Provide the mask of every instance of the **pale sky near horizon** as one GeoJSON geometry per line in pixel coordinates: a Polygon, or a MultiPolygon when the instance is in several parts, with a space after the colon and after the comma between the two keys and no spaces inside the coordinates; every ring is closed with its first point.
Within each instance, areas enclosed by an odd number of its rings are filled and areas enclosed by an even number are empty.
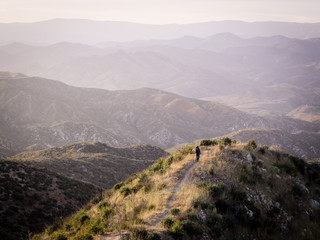
{"type": "Polygon", "coordinates": [[[57,18],[76,18],[106,21],[123,21],[154,24],[187,23],[228,20],[239,20],[251,22],[258,21],[310,22],[320,22],[320,0],[0,0],[0,22],[34,22],[57,18]]]}

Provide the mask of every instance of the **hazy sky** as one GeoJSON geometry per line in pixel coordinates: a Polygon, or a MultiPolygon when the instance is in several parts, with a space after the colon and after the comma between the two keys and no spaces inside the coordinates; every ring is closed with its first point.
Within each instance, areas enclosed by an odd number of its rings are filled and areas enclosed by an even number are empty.
{"type": "Polygon", "coordinates": [[[320,22],[320,0],[216,0],[0,0],[0,22],[31,22],[51,19],[54,18],[77,18],[97,20],[104,20],[125,21],[145,23],[163,24],[170,23],[186,23],[210,21],[225,20],[262,21],[280,21],[303,22],[320,22]]]}

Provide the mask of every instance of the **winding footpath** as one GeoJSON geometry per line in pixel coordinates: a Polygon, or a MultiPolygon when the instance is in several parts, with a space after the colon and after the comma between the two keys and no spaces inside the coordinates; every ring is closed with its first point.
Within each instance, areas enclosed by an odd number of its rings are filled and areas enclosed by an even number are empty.
{"type": "MultiPolygon", "coordinates": [[[[177,193],[179,192],[184,183],[188,180],[191,173],[195,168],[197,166],[198,162],[194,162],[189,168],[184,175],[181,181],[175,186],[167,203],[165,211],[151,220],[150,222],[150,226],[146,229],[150,231],[157,229],[162,220],[170,214],[170,210],[172,207],[172,205],[176,198],[177,193]]],[[[122,233],[117,232],[107,233],[96,238],[94,239],[101,240],[119,240],[123,239],[124,236],[129,236],[129,232],[127,231],[120,232],[122,233]]]]}

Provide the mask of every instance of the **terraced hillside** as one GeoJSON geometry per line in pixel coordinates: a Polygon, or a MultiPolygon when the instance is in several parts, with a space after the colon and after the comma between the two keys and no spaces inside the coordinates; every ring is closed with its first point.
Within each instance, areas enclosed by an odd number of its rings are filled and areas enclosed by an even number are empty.
{"type": "Polygon", "coordinates": [[[193,150],[195,145],[189,145],[166,158],[162,158],[156,163],[147,169],[117,184],[111,189],[105,192],[99,203],[93,203],[73,216],[52,226],[43,234],[37,235],[32,239],[285,239],[319,239],[320,235],[319,227],[320,213],[320,166],[316,163],[309,164],[301,159],[265,146],[258,146],[252,140],[245,144],[235,142],[227,137],[218,141],[212,140],[202,141],[202,153],[200,162],[196,162],[193,150]]]}

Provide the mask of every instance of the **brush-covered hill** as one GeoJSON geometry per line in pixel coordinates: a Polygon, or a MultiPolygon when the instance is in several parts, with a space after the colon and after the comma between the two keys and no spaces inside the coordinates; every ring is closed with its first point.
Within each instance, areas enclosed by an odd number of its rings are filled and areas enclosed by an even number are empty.
{"type": "Polygon", "coordinates": [[[306,160],[311,160],[317,157],[320,153],[320,132],[311,133],[313,132],[300,131],[295,133],[290,133],[276,129],[244,129],[225,135],[227,137],[238,140],[242,142],[246,142],[251,139],[255,139],[258,144],[271,146],[272,145],[295,156],[298,156],[306,160]]]}
{"type": "Polygon", "coordinates": [[[52,148],[40,151],[21,153],[9,159],[4,160],[0,160],[0,220],[0,233],[1,239],[26,239],[29,232],[40,232],[54,222],[73,213],[78,210],[104,190],[111,188],[114,184],[127,178],[133,173],[141,171],[154,163],[158,158],[167,156],[167,153],[162,149],[148,145],[137,145],[125,148],[114,148],[98,142],[91,143],[87,142],[84,142],[66,146],[52,148]]]}
{"type": "Polygon", "coordinates": [[[32,167],[27,164],[6,160],[0,160],[0,239],[7,240],[27,239],[30,232],[39,232],[55,221],[69,215],[82,207],[94,197],[103,190],[102,188],[68,177],[66,177],[44,168],[41,169],[32,167]]]}
{"type": "Polygon", "coordinates": [[[232,141],[228,137],[220,140],[207,140],[201,142],[201,157],[199,162],[195,162],[194,145],[189,145],[166,158],[162,158],[156,163],[142,172],[133,175],[123,182],[117,184],[111,189],[103,193],[101,200],[97,203],[92,203],[71,217],[55,224],[48,228],[44,233],[34,236],[33,239],[285,239],[319,239],[320,235],[319,225],[320,215],[320,166],[316,163],[308,163],[301,159],[268,147],[258,145],[252,140],[245,144],[232,141]]]}
{"type": "Polygon", "coordinates": [[[27,165],[39,168],[45,168],[60,174],[60,175],[87,182],[105,189],[111,188],[115,183],[121,181],[131,175],[132,173],[140,171],[151,165],[159,158],[168,155],[165,151],[157,147],[149,145],[135,145],[125,148],[115,148],[99,142],[83,142],[70,145],[31,152],[24,152],[14,156],[9,160],[21,162],[27,165]]]}
{"type": "Polygon", "coordinates": [[[28,150],[37,150],[55,146],[61,146],[83,141],[95,141],[106,142],[109,146],[121,147],[133,144],[146,143],[164,148],[172,147],[182,143],[189,142],[202,138],[222,136],[231,132],[248,128],[275,128],[290,132],[301,130],[313,132],[319,131],[319,126],[305,121],[291,119],[287,117],[261,117],[243,112],[238,110],[218,103],[193,99],[162,91],[148,88],[126,91],[111,91],[95,89],[72,87],[60,82],[46,79],[8,74],[2,73],[0,77],[0,148],[20,152],[28,150]]]}

